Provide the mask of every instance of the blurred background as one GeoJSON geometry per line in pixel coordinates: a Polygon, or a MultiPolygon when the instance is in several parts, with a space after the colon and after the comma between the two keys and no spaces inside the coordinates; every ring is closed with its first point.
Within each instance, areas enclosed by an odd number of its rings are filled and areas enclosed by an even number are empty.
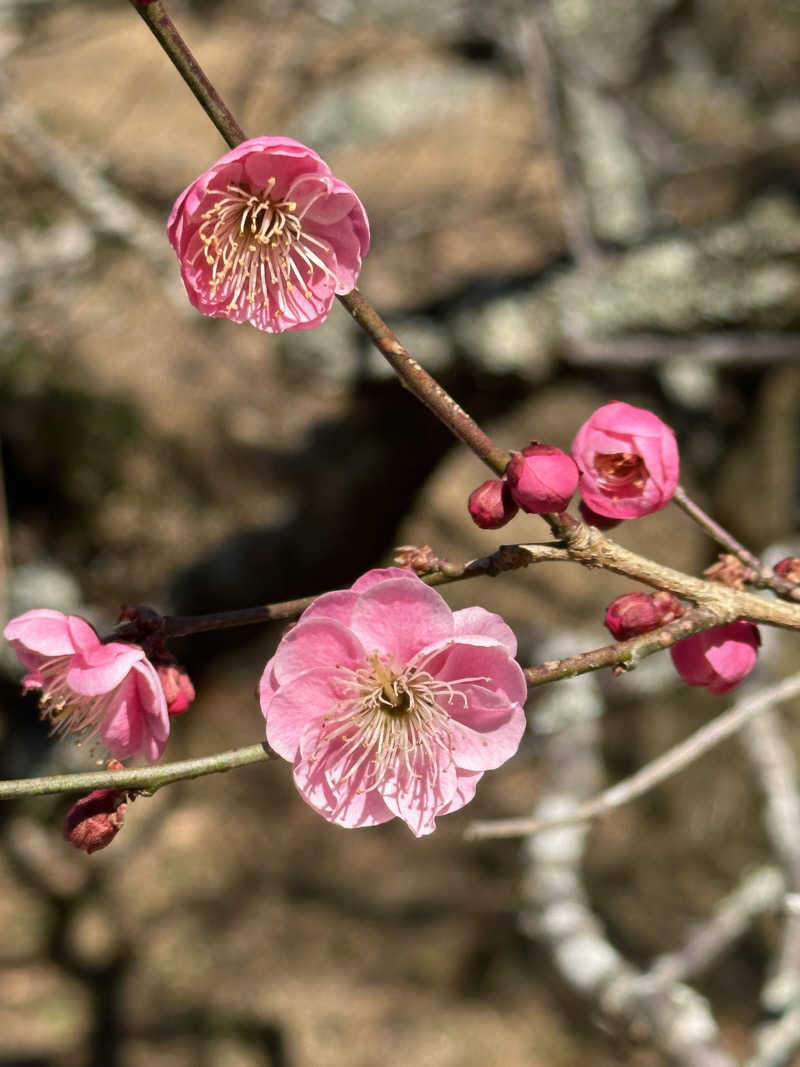
{"type": "MultiPolygon", "coordinates": [[[[594,408],[614,398],[652,408],[678,432],[685,488],[754,550],[789,554],[798,516],[800,249],[800,4],[795,0],[441,0],[197,0],[168,6],[205,69],[249,135],[281,133],[311,144],[360,195],[372,220],[373,246],[359,283],[412,352],[506,448],[541,439],[565,447],[594,408]]],[[[323,592],[391,559],[394,545],[423,542],[454,562],[489,553],[502,541],[547,539],[544,523],[520,517],[498,536],[470,525],[465,498],[488,475],[395,381],[338,306],[320,329],[275,337],[198,315],[186,302],[163,226],[175,197],[225,146],[132,8],[124,2],[0,1],[0,438],[8,513],[1,571],[8,615],[43,605],[86,615],[107,632],[122,602],[187,614],[323,592]]],[[[270,764],[176,786],[134,804],[113,847],[88,859],[61,841],[65,797],[3,803],[0,823],[0,1064],[21,1065],[288,1067],[452,1067],[659,1064],[666,1060],[637,1029],[603,1025],[518,917],[523,866],[518,842],[464,842],[470,819],[528,813],[542,790],[541,731],[533,730],[514,762],[484,779],[475,803],[419,842],[400,824],[351,833],[326,824],[295,795],[287,765],[270,764]]],[[[679,942],[769,849],[760,825],[758,791],[735,743],[591,832],[585,884],[614,944],[641,966],[679,942]]],[[[606,644],[602,608],[628,584],[574,567],[549,566],[448,588],[454,608],[477,602],[504,615],[520,634],[522,663],[606,644]]],[[[192,712],[174,722],[167,758],[200,755],[262,739],[255,685],[281,631],[261,630],[174,642],[199,691],[192,712]]],[[[676,689],[666,656],[626,678],[597,677],[591,699],[604,711],[601,754],[612,781],[629,773],[725,707],[720,698],[676,689]]],[[[780,922],[767,912],[698,987],[711,1001],[728,1051],[746,1056],[780,922]]],[[[0,772],[4,778],[87,767],[85,752],[49,741],[6,650],[3,661],[0,772]]],[[[622,543],[696,574],[715,559],[715,549],[671,507],[614,533],[622,543]]],[[[767,642],[762,681],[791,668],[794,643],[767,642]]]]}

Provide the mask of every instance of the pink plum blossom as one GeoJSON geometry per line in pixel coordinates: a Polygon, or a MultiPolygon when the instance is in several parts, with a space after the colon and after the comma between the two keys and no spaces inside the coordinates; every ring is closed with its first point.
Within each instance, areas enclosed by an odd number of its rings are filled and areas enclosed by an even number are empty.
{"type": "Polygon", "coordinates": [[[712,693],[723,694],[737,687],[754,667],[760,644],[760,636],[757,627],[749,621],[738,620],[727,625],[712,628],[690,636],[674,645],[670,650],[673,662],[681,678],[689,685],[707,687],[712,693]]]}
{"type": "Polygon", "coordinates": [[[523,704],[528,693],[524,675],[514,658],[517,640],[502,618],[478,607],[453,612],[441,596],[408,570],[390,568],[367,571],[351,588],[322,595],[306,610],[295,627],[285,635],[260,680],[260,698],[268,742],[280,756],[294,764],[294,780],[303,798],[328,820],[346,827],[371,826],[399,816],[418,837],[434,830],[436,817],[459,809],[469,802],[483,773],[504,763],[516,752],[525,727],[523,704]]]}
{"type": "Polygon", "coordinates": [[[97,739],[114,757],[121,760],[141,754],[154,763],[164,750],[169,732],[169,718],[164,693],[155,669],[140,646],[118,642],[103,643],[85,619],[48,609],[35,609],[11,620],[3,633],[28,672],[23,681],[24,690],[39,690],[42,714],[56,734],[77,733],[84,739],[97,739]]]}
{"type": "Polygon", "coordinates": [[[520,452],[512,452],[512,457],[506,471],[506,479],[514,502],[524,511],[534,514],[542,514],[564,511],[578,486],[579,472],[573,458],[554,446],[533,441],[520,452]]]}
{"type": "Polygon", "coordinates": [[[640,517],[662,509],[671,499],[678,483],[679,457],[674,432],[653,413],[622,402],[612,402],[598,409],[579,430],[572,444],[572,453],[581,473],[580,489],[585,502],[594,513],[613,519],[628,519],[640,517]]]}
{"type": "Polygon", "coordinates": [[[363,205],[348,184],[334,177],[326,163],[313,150],[288,137],[264,136],[245,141],[224,155],[183,191],[174,204],[166,231],[181,264],[181,275],[191,304],[206,315],[250,323],[261,330],[272,333],[315,327],[326,319],[336,295],[352,291],[369,245],[369,225],[363,205]]]}

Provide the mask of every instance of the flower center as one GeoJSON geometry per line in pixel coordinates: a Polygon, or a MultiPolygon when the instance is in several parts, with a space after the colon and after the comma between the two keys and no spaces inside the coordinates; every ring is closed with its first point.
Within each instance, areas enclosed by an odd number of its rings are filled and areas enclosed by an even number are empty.
{"type": "Polygon", "coordinates": [[[49,724],[53,736],[74,733],[81,735],[78,745],[97,733],[116,694],[117,689],[93,696],[79,694],[66,683],[66,672],[72,655],[56,657],[40,666],[38,670],[40,685],[30,685],[29,688],[40,688],[39,702],[42,719],[49,724]]]}
{"type": "Polygon", "coordinates": [[[446,709],[446,705],[460,699],[466,707],[466,697],[459,687],[462,683],[486,680],[478,678],[467,678],[452,682],[438,680],[421,666],[409,665],[399,669],[391,659],[376,652],[368,657],[366,667],[358,669],[339,667],[340,698],[324,719],[311,760],[320,761],[334,787],[350,781],[359,793],[380,787],[386,779],[398,773],[420,778],[421,767],[428,767],[433,781],[438,777],[440,757],[451,749],[457,722],[446,709]]]}
{"type": "Polygon", "coordinates": [[[593,465],[598,484],[603,488],[611,492],[621,493],[624,491],[640,493],[649,475],[647,468],[642,457],[634,453],[621,453],[607,454],[597,453],[594,458],[593,465]]]}
{"type": "Polygon", "coordinates": [[[220,302],[226,302],[226,310],[239,310],[246,304],[263,306],[270,317],[278,318],[302,311],[298,302],[301,295],[306,301],[313,298],[312,286],[321,274],[335,284],[336,278],[326,259],[333,259],[333,249],[329,244],[304,230],[302,220],[312,204],[324,194],[324,190],[309,199],[301,211],[290,192],[282,199],[272,197],[275,178],[270,178],[265,188],[256,194],[239,185],[229,184],[225,190],[209,190],[206,195],[216,197],[215,202],[203,214],[198,233],[202,244],[201,251],[211,270],[210,285],[212,296],[220,302]]]}

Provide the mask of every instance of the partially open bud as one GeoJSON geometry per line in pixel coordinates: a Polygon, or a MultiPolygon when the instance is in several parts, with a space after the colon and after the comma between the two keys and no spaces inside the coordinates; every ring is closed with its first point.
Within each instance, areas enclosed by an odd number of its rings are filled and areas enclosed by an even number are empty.
{"type": "Polygon", "coordinates": [[[579,473],[576,463],[568,454],[553,446],[532,441],[522,452],[512,452],[512,457],[506,471],[506,479],[514,501],[524,511],[535,514],[542,514],[564,511],[578,486],[579,473]]]}
{"type": "Polygon", "coordinates": [[[796,557],[786,557],[773,566],[774,573],[796,584],[800,584],[800,558],[796,557]]]}
{"type": "Polygon", "coordinates": [[[495,529],[504,526],[517,514],[518,507],[512,498],[505,480],[492,479],[483,483],[472,492],[468,500],[468,508],[471,516],[476,525],[483,529],[495,529]]]}
{"type": "Polygon", "coordinates": [[[649,632],[661,625],[672,621],[683,614],[683,608],[679,601],[670,592],[660,591],[654,594],[646,594],[642,592],[633,592],[619,596],[606,608],[605,625],[616,639],[622,640],[649,632]]]}
{"type": "Polygon", "coordinates": [[[659,510],[669,503],[678,484],[679,458],[674,432],[653,413],[622,402],[614,402],[597,409],[579,430],[572,444],[572,453],[581,472],[581,492],[584,500],[594,512],[616,519],[637,518],[659,510]]]}
{"type": "Polygon", "coordinates": [[[165,697],[169,715],[176,715],[186,711],[195,698],[195,692],[194,687],[186,671],[176,663],[158,664],[157,671],[165,697]]]}
{"type": "Polygon", "coordinates": [[[69,811],[66,817],[64,828],[64,838],[76,848],[90,854],[109,845],[123,824],[127,797],[125,792],[112,789],[99,789],[78,800],[69,811]]]}
{"type": "Polygon", "coordinates": [[[689,685],[707,687],[712,693],[721,694],[734,689],[750,672],[755,664],[760,643],[760,637],[757,627],[749,621],[739,620],[724,626],[715,627],[693,635],[679,642],[670,649],[672,660],[681,678],[689,685]]]}

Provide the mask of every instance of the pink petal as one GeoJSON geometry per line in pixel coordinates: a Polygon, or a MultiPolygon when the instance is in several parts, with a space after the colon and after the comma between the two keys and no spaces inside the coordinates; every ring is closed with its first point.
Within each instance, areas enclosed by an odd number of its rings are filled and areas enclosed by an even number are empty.
{"type": "Polygon", "coordinates": [[[467,771],[457,768],[457,776],[456,791],[450,802],[438,811],[437,815],[444,815],[460,809],[474,798],[478,783],[483,776],[483,771],[467,771]]]}
{"type": "Polygon", "coordinates": [[[137,663],[115,693],[109,712],[98,732],[103,744],[117,759],[122,760],[142,754],[151,762],[155,762],[163,752],[169,732],[169,718],[163,693],[154,668],[148,663],[137,663]]]}
{"type": "Polygon", "coordinates": [[[522,705],[510,703],[505,696],[477,686],[464,686],[463,690],[467,703],[457,698],[439,703],[452,715],[453,723],[451,730],[451,755],[456,766],[461,769],[481,772],[499,767],[516,754],[526,726],[526,718],[522,705]]]}
{"type": "Polygon", "coordinates": [[[294,770],[294,781],[303,799],[313,808],[329,821],[348,828],[379,825],[393,818],[394,814],[386,805],[377,791],[360,789],[360,778],[356,779],[348,788],[337,791],[331,785],[326,776],[315,761],[298,757],[294,770]]]}
{"type": "Polygon", "coordinates": [[[66,672],[66,683],[76,692],[86,696],[91,696],[109,692],[121,683],[134,665],[145,658],[144,652],[139,646],[116,642],[102,644],[96,639],[96,647],[75,653],[66,672]]]}
{"type": "MultiPolygon", "coordinates": [[[[4,636],[16,649],[22,649],[40,659],[50,659],[59,656],[70,655],[76,650],[71,635],[67,616],[60,612],[49,609],[34,609],[11,620],[4,629],[4,636]]],[[[26,666],[34,666],[34,663],[25,663],[26,666]]]]}
{"type": "Polygon", "coordinates": [[[481,635],[489,637],[503,645],[512,657],[517,654],[517,641],[513,631],[500,616],[481,607],[477,606],[458,610],[453,613],[454,627],[454,635],[459,636],[481,635]]]}
{"type": "Polygon", "coordinates": [[[353,631],[357,634],[368,653],[377,651],[393,656],[398,664],[407,663],[421,647],[447,639],[453,633],[453,613],[439,594],[418,580],[413,582],[403,578],[389,578],[367,590],[354,606],[351,624],[353,631]]]}
{"type": "Polygon", "coordinates": [[[421,579],[409,568],[388,567],[372,569],[366,572],[351,585],[351,591],[361,593],[386,580],[395,578],[409,580],[415,583],[421,583],[421,579]]]}
{"type": "Polygon", "coordinates": [[[454,798],[458,784],[456,769],[446,750],[438,749],[433,760],[419,750],[413,754],[410,767],[401,766],[397,768],[396,774],[382,785],[380,792],[387,807],[406,822],[416,837],[427,835],[435,829],[435,817],[442,810],[448,808],[454,798]]]}
{"type": "Polygon", "coordinates": [[[308,608],[302,614],[299,622],[304,622],[317,617],[329,618],[339,622],[345,626],[349,626],[352,614],[352,610],[357,600],[357,594],[350,590],[337,590],[322,595],[316,598],[308,608]]]}
{"type": "Polygon", "coordinates": [[[324,718],[335,706],[340,696],[335,687],[335,673],[328,667],[310,669],[294,678],[274,694],[265,712],[267,741],[278,755],[294,763],[304,731],[314,720],[324,718]]]}
{"type": "Polygon", "coordinates": [[[364,664],[366,660],[365,650],[354,633],[338,622],[329,618],[319,617],[306,619],[305,615],[298,624],[284,636],[272,661],[274,676],[279,686],[284,685],[294,677],[312,668],[335,668],[339,666],[356,667],[364,664]]]}
{"type": "Polygon", "coordinates": [[[475,679],[474,684],[503,693],[512,704],[523,704],[527,698],[527,683],[523,672],[518,663],[509,656],[505,648],[489,638],[460,636],[457,640],[438,647],[427,649],[418,657],[417,663],[439,680],[455,683],[461,682],[460,688],[467,689],[463,679],[475,679]]]}

